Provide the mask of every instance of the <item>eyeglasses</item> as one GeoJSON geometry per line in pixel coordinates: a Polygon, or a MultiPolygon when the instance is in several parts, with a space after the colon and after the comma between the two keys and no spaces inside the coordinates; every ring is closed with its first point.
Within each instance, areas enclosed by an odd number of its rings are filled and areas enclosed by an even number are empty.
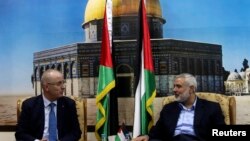
{"type": "Polygon", "coordinates": [[[49,82],[46,84],[59,86],[65,85],[66,81],[65,80],[61,80],[63,81],[60,81],[52,83],[49,82]]]}

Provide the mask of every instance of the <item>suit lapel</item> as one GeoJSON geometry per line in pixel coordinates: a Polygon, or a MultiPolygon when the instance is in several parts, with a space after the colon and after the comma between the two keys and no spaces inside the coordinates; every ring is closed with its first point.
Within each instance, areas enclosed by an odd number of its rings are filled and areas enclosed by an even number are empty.
{"type": "Polygon", "coordinates": [[[204,106],[201,100],[201,98],[200,100],[197,96],[197,101],[195,109],[194,124],[195,125],[200,124],[202,117],[203,116],[205,111],[204,106]]]}
{"type": "Polygon", "coordinates": [[[64,117],[66,115],[63,115],[64,104],[62,98],[59,98],[57,102],[58,106],[57,104],[57,123],[58,133],[58,137],[60,135],[63,123],[63,121],[61,117],[64,117]]]}
{"type": "Polygon", "coordinates": [[[43,135],[45,120],[45,113],[44,109],[45,110],[44,106],[44,102],[42,96],[41,94],[38,98],[38,106],[36,110],[37,112],[36,111],[38,118],[37,122],[38,122],[39,135],[42,137],[43,135]]]}
{"type": "Polygon", "coordinates": [[[169,124],[171,125],[169,127],[171,128],[170,131],[173,135],[174,134],[175,128],[177,125],[177,124],[181,110],[181,109],[178,102],[175,102],[174,108],[172,109],[172,113],[169,115],[170,119],[169,121],[171,121],[169,124]]]}

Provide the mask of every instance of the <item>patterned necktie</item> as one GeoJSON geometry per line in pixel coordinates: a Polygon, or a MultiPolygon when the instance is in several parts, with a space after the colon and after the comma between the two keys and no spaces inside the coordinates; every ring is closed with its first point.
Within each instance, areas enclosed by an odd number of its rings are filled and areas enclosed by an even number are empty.
{"type": "Polygon", "coordinates": [[[51,109],[49,115],[49,141],[56,141],[57,139],[57,121],[54,110],[54,106],[56,106],[56,104],[54,103],[50,103],[49,105],[51,109]]]}

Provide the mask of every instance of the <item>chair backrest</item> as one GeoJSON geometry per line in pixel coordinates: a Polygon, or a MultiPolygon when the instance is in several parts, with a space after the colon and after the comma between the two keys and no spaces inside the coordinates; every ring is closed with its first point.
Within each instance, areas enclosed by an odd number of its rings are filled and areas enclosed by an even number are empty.
{"type": "MultiPolygon", "coordinates": [[[[81,137],[79,141],[87,141],[87,114],[86,103],[86,99],[78,98],[79,97],[75,97],[71,96],[73,97],[69,97],[74,100],[76,104],[76,108],[78,117],[78,119],[82,133],[81,137]]],[[[17,102],[17,119],[18,121],[21,111],[21,109],[23,101],[28,98],[28,97],[26,98],[18,99],[17,102]]]]}
{"type": "MultiPolygon", "coordinates": [[[[223,114],[225,118],[225,123],[229,125],[229,124],[233,125],[236,124],[236,104],[235,97],[231,96],[228,96],[216,93],[215,93],[197,92],[196,94],[199,98],[209,100],[209,101],[218,102],[220,105],[223,112],[223,114]]],[[[167,104],[174,101],[174,96],[168,96],[163,99],[163,105],[167,104]]]]}

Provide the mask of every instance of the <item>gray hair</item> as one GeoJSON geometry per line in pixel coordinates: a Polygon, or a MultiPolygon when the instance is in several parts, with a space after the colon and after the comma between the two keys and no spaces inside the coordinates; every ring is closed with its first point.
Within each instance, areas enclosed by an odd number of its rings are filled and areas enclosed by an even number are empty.
{"type": "Polygon", "coordinates": [[[175,79],[180,78],[184,78],[185,79],[185,83],[189,86],[194,86],[194,90],[196,91],[197,87],[197,83],[196,78],[191,74],[187,73],[183,73],[178,75],[175,77],[175,79]]]}

